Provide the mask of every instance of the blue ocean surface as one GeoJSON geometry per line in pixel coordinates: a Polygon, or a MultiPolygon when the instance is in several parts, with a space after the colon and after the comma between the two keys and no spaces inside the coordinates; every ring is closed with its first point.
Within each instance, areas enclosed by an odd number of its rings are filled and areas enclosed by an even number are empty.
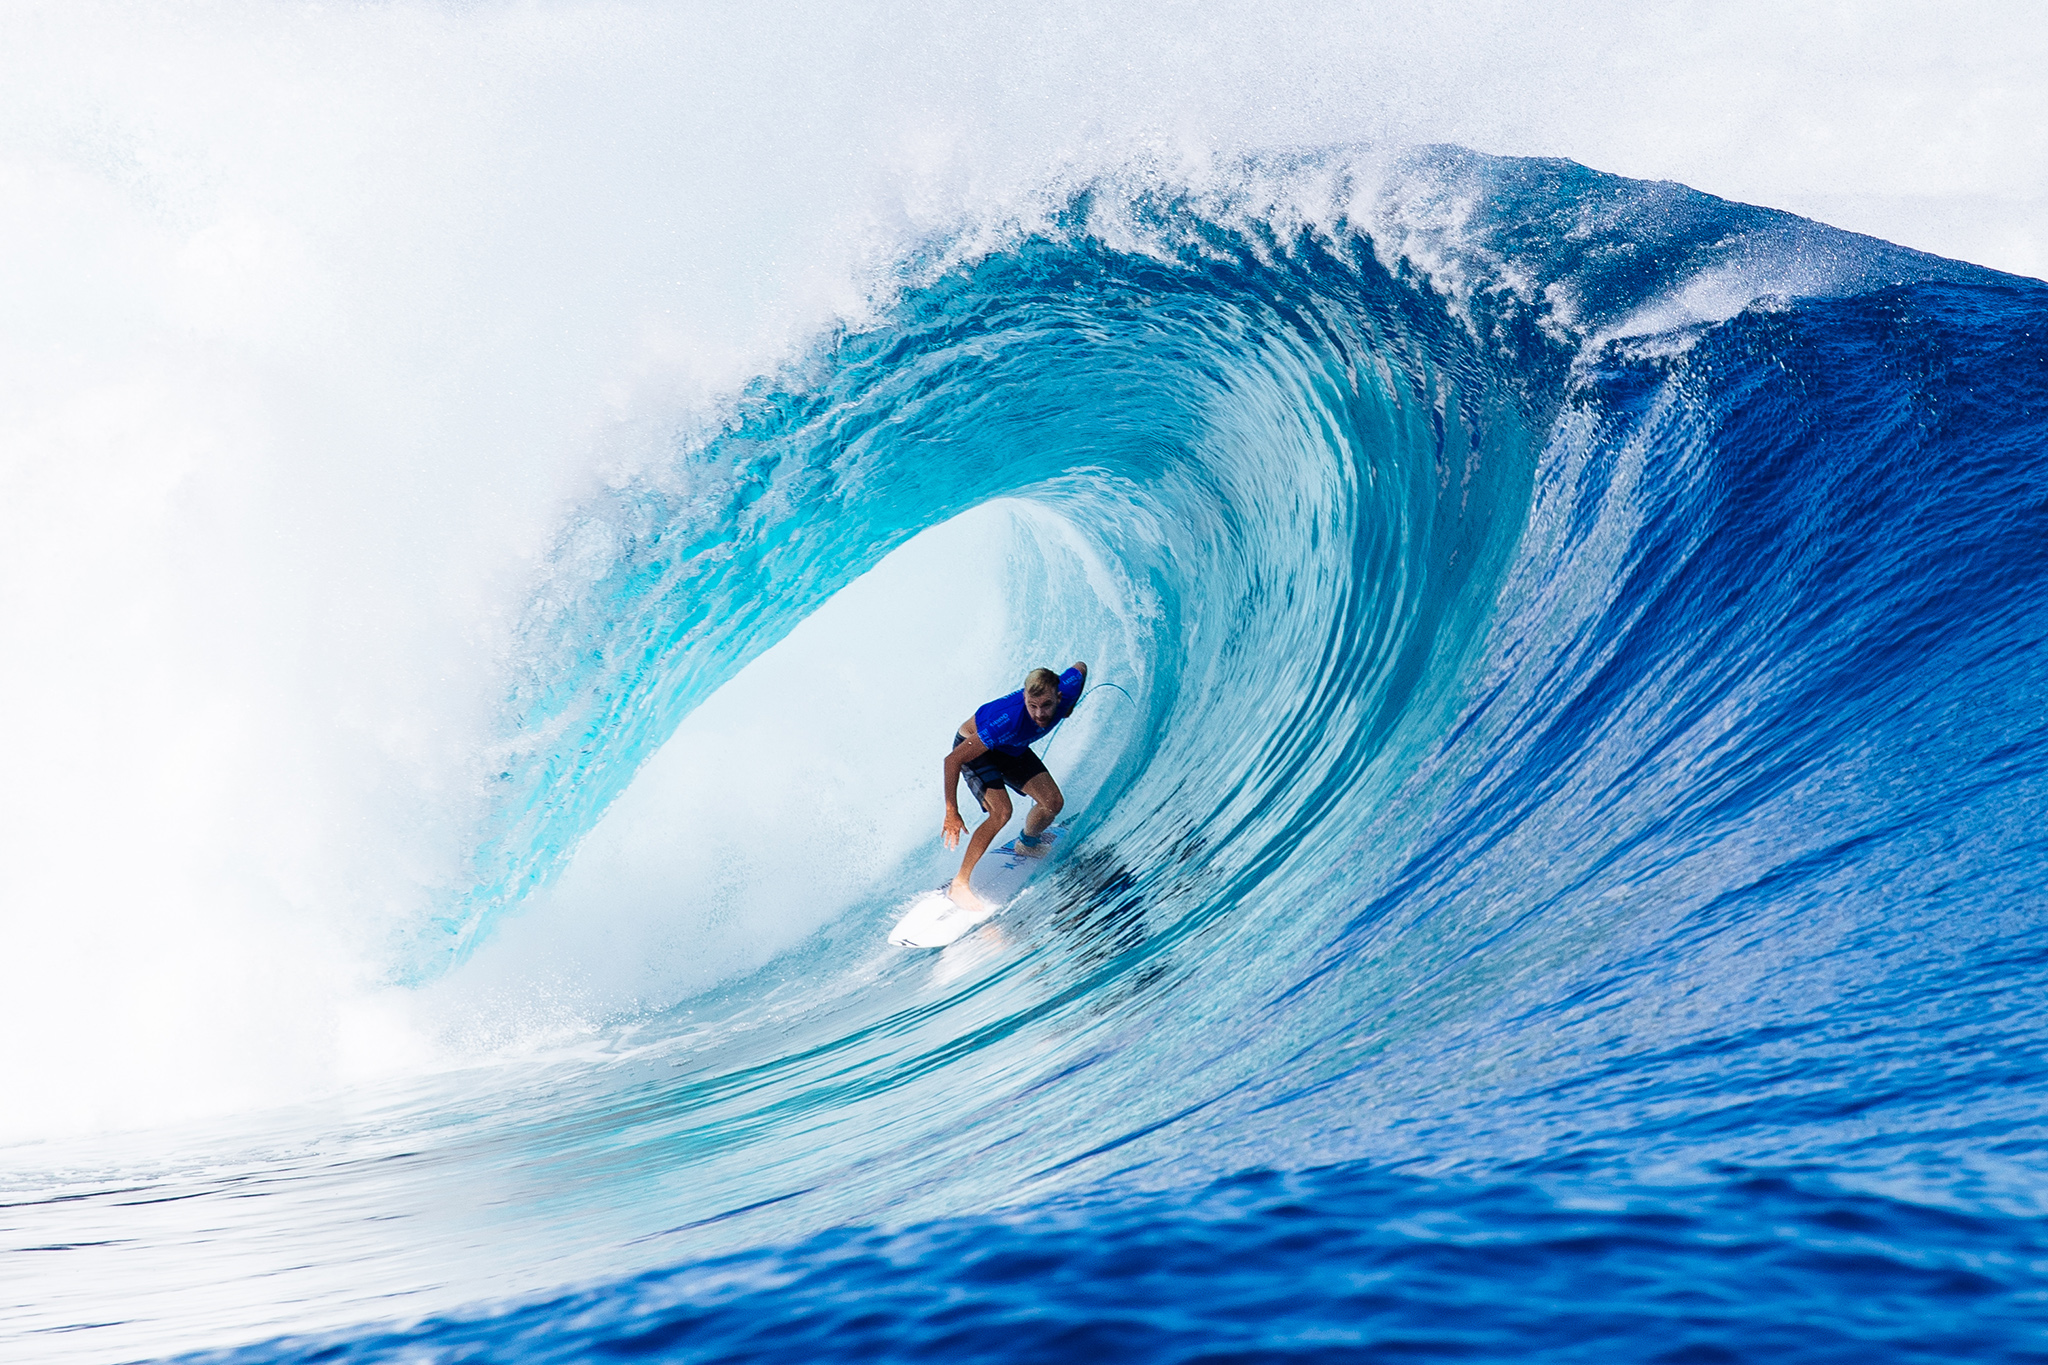
{"type": "MultiPolygon", "coordinates": [[[[919,535],[998,502],[1065,529],[1020,561],[1019,666],[1091,659],[1087,741],[1047,752],[1070,791],[1071,847],[1002,918],[939,955],[885,945],[905,895],[947,864],[937,838],[824,928],[756,970],[613,1017],[574,1045],[506,1064],[396,1081],[276,1115],[258,1137],[168,1139],[155,1164],[80,1149],[62,1172],[8,1181],[5,1266],[17,1358],[235,1361],[965,1360],[2048,1361],[2048,287],[1672,186],[1436,147],[1366,169],[1342,148],[1247,163],[1225,187],[1103,184],[1002,240],[932,241],[875,316],[753,384],[718,431],[677,432],[667,461],[595,496],[561,534],[559,557],[610,547],[595,573],[552,576],[527,608],[476,874],[397,950],[394,977],[420,989],[469,960],[548,886],[687,716],[817,610],[919,535]]],[[[942,751],[947,713],[901,741],[942,751]]]]}

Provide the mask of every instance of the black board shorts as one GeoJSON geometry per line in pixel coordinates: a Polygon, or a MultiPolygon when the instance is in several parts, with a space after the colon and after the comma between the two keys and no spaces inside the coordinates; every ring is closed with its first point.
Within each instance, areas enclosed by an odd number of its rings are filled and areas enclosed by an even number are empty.
{"type": "MultiPolygon", "coordinates": [[[[1026,783],[1047,770],[1036,754],[1028,749],[1016,754],[991,749],[962,767],[968,786],[983,810],[987,811],[986,789],[1007,785],[1022,795],[1026,783]]],[[[953,743],[956,748],[966,738],[956,732],[953,743]]]]}

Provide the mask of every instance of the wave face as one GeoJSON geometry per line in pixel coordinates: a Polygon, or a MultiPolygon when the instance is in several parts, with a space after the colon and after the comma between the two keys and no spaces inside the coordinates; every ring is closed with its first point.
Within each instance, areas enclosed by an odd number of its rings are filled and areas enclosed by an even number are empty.
{"type": "MultiPolygon", "coordinates": [[[[1247,165],[1225,190],[1098,185],[1028,232],[934,242],[876,318],[754,386],[730,420],[578,510],[524,619],[474,881],[414,929],[394,970],[427,993],[460,979],[591,876],[595,848],[651,859],[676,838],[649,786],[689,727],[843,602],[955,527],[946,562],[998,560],[1007,587],[996,677],[1085,656],[1102,683],[1048,759],[1069,789],[1074,851],[995,925],[936,957],[880,946],[907,893],[944,873],[934,802],[874,800],[865,871],[802,912],[756,901],[696,923],[686,953],[724,964],[642,983],[578,1038],[281,1117],[264,1143],[147,1171],[81,1158],[13,1210],[23,1266],[38,1348],[109,1358],[298,1333],[209,1359],[1068,1358],[1395,1351],[1509,1358],[2004,1358],[2035,1342],[2044,1145],[2041,817],[2048,808],[2048,288],[1666,186],[1440,149],[1388,165],[1342,151],[1247,165]],[[190,1309],[180,1251],[231,1245],[242,1284],[190,1309]],[[788,933],[755,956],[719,953],[779,916],[788,933]]],[[[886,764],[905,749],[924,783],[969,694],[926,716],[871,709],[814,763],[886,764]]],[[[806,838],[794,810],[757,857],[806,838]]]]}

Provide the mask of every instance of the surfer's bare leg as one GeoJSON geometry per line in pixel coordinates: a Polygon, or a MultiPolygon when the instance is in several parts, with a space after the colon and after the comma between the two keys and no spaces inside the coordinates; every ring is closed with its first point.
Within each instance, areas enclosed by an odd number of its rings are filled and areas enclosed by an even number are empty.
{"type": "Polygon", "coordinates": [[[1007,790],[1000,787],[991,787],[982,798],[988,816],[975,828],[969,839],[960,869],[948,890],[949,897],[961,906],[971,909],[984,908],[980,899],[969,887],[972,870],[1013,814],[1013,807],[1007,790]]]}
{"type": "MultiPolygon", "coordinates": [[[[1051,825],[1063,808],[1064,798],[1051,774],[1042,772],[1029,780],[1023,787],[1024,794],[1031,797],[1035,804],[1027,814],[1023,830],[1024,837],[1036,839],[1051,825]]],[[[1044,846],[1032,848],[1020,840],[1017,846],[1018,852],[1026,856],[1044,856],[1044,846]]]]}

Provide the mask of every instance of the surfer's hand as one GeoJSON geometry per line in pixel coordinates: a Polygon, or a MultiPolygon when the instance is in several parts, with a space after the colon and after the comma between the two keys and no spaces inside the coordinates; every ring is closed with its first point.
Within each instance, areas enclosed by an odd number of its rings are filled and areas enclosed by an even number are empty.
{"type": "Polygon", "coordinates": [[[964,821],[956,810],[950,810],[946,813],[943,829],[944,846],[949,850],[956,848],[966,831],[964,821]]]}

